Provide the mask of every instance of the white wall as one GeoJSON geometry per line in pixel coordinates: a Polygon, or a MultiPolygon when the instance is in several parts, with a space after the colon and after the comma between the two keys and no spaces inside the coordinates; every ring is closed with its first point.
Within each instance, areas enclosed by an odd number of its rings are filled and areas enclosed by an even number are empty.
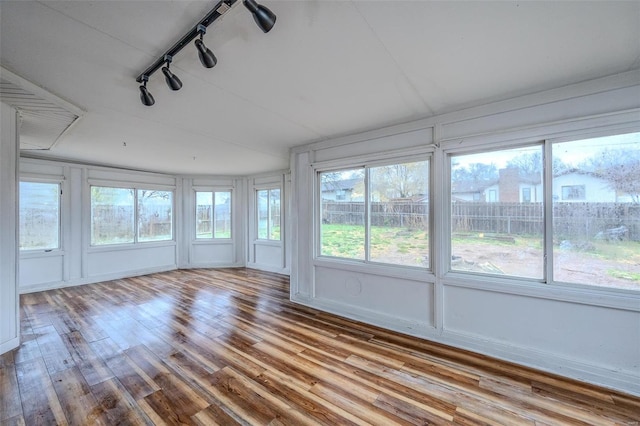
{"type": "Polygon", "coordinates": [[[0,245],[0,354],[7,352],[19,345],[19,320],[18,297],[17,226],[18,201],[17,196],[17,175],[18,153],[17,118],[16,111],[4,103],[0,103],[0,245]]]}
{"type": "Polygon", "coordinates": [[[97,282],[182,268],[227,267],[245,267],[246,216],[247,204],[246,178],[217,176],[201,177],[184,177],[103,167],[90,166],[68,162],[26,158],[21,158],[20,163],[20,176],[26,179],[60,183],[62,188],[60,249],[48,251],[42,250],[20,252],[20,289],[22,293],[97,282]],[[105,186],[145,188],[174,191],[174,240],[168,241],[102,246],[91,246],[89,232],[91,219],[90,202],[90,188],[92,184],[105,186]],[[196,240],[195,235],[195,190],[210,191],[232,191],[232,238],[219,240],[196,240]]]}
{"type": "Polygon", "coordinates": [[[171,241],[105,246],[91,246],[90,235],[91,218],[90,199],[90,185],[115,186],[149,188],[175,191],[174,202],[174,223],[180,220],[179,210],[175,206],[180,193],[175,177],[165,175],[91,166],[64,162],[22,158],[20,162],[20,177],[61,183],[62,192],[61,201],[61,223],[60,246],[58,250],[46,251],[42,250],[24,251],[20,253],[20,289],[22,293],[109,280],[130,276],[175,269],[177,265],[177,241],[171,241]]]}
{"type": "Polygon", "coordinates": [[[640,395],[640,293],[584,287],[554,285],[511,279],[490,279],[449,272],[447,233],[433,232],[432,271],[420,271],[322,258],[314,255],[315,248],[316,170],[342,165],[354,165],[382,158],[429,153],[433,156],[432,179],[434,193],[433,230],[445,229],[448,223],[447,155],[474,151],[485,146],[510,146],[557,138],[589,136],[599,132],[640,128],[640,72],[632,72],[397,126],[296,148],[291,155],[292,184],[291,217],[292,234],[291,299],[296,302],[398,331],[640,395]]]}

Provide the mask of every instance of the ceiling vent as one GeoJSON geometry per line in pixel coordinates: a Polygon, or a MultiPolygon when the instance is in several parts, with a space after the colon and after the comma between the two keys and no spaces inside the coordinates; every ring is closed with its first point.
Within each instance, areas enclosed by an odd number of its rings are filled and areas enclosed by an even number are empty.
{"type": "Polygon", "coordinates": [[[84,111],[72,104],[54,95],[42,88],[9,71],[0,66],[0,101],[13,107],[18,111],[20,119],[20,150],[51,150],[73,124],[83,115],[84,111]]]}

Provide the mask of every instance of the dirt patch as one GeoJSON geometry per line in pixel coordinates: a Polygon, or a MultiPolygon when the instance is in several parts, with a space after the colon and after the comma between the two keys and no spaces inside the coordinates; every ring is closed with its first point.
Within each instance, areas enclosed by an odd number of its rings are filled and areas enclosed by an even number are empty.
{"type": "MultiPolygon", "coordinates": [[[[511,275],[528,278],[541,279],[543,270],[543,255],[540,249],[514,247],[508,250],[500,246],[472,244],[456,244],[452,257],[452,270],[511,275]]],[[[640,272],[640,263],[622,259],[616,261],[603,259],[585,255],[585,253],[557,250],[554,261],[554,280],[560,282],[578,283],[606,287],[640,290],[640,281],[621,277],[626,276],[632,277],[640,272]],[[610,271],[616,271],[619,276],[612,276],[610,271]]]]}

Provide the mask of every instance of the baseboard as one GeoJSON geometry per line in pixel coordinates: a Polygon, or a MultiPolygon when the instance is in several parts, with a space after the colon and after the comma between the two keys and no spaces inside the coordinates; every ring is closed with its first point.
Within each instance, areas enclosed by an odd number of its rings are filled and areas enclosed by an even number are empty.
{"type": "Polygon", "coordinates": [[[300,304],[336,315],[373,325],[410,335],[423,338],[436,332],[432,324],[426,322],[413,321],[400,319],[389,315],[382,315],[378,312],[353,305],[346,304],[316,297],[312,299],[293,296],[290,300],[300,304]]]}
{"type": "Polygon", "coordinates": [[[376,312],[357,307],[314,298],[305,297],[301,295],[291,295],[290,300],[296,303],[336,315],[438,343],[466,350],[524,366],[633,395],[640,396],[640,377],[630,372],[609,369],[602,366],[580,362],[551,353],[538,350],[534,348],[509,345],[503,343],[474,336],[445,330],[439,330],[426,323],[414,323],[383,315],[376,312]]]}
{"type": "Polygon", "coordinates": [[[247,263],[246,266],[247,268],[252,269],[284,275],[290,276],[290,272],[289,268],[276,267],[271,265],[262,264],[254,263],[247,263]]]}
{"type": "Polygon", "coordinates": [[[0,345],[0,354],[3,354],[12,350],[20,346],[20,339],[21,338],[17,337],[12,339],[11,339],[1,344],[0,345]]]}
{"type": "Polygon", "coordinates": [[[178,269],[176,264],[138,270],[99,275],[68,281],[44,283],[30,286],[21,286],[19,289],[20,294],[24,294],[55,289],[70,287],[120,279],[170,271],[178,269]]]}
{"type": "Polygon", "coordinates": [[[640,376],[628,372],[610,369],[600,366],[577,361],[551,353],[537,350],[533,348],[509,345],[499,342],[479,338],[475,336],[444,330],[434,341],[489,356],[558,375],[635,395],[640,397],[640,376]]]}

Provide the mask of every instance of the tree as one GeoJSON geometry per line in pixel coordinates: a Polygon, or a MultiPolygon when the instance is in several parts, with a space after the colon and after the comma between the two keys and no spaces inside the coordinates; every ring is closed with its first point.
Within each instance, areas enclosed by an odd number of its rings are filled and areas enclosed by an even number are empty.
{"type": "Polygon", "coordinates": [[[591,172],[606,180],[611,188],[616,191],[628,194],[632,199],[634,203],[640,203],[640,154],[636,153],[634,155],[627,150],[618,149],[614,150],[606,149],[598,155],[592,157],[580,164],[580,169],[591,172]]]}
{"type": "Polygon", "coordinates": [[[518,169],[520,176],[541,175],[543,167],[542,154],[540,150],[534,152],[526,153],[521,154],[514,157],[507,163],[507,167],[513,167],[518,169]]]}
{"type": "Polygon", "coordinates": [[[429,176],[428,165],[426,161],[391,165],[379,167],[370,168],[371,189],[373,197],[381,201],[397,198],[407,198],[418,195],[424,195],[428,194],[428,180],[429,176]]]}
{"type": "Polygon", "coordinates": [[[452,172],[452,180],[455,182],[489,183],[498,179],[498,171],[497,166],[493,163],[489,164],[483,163],[472,163],[465,167],[461,167],[454,165],[452,172]]]}

